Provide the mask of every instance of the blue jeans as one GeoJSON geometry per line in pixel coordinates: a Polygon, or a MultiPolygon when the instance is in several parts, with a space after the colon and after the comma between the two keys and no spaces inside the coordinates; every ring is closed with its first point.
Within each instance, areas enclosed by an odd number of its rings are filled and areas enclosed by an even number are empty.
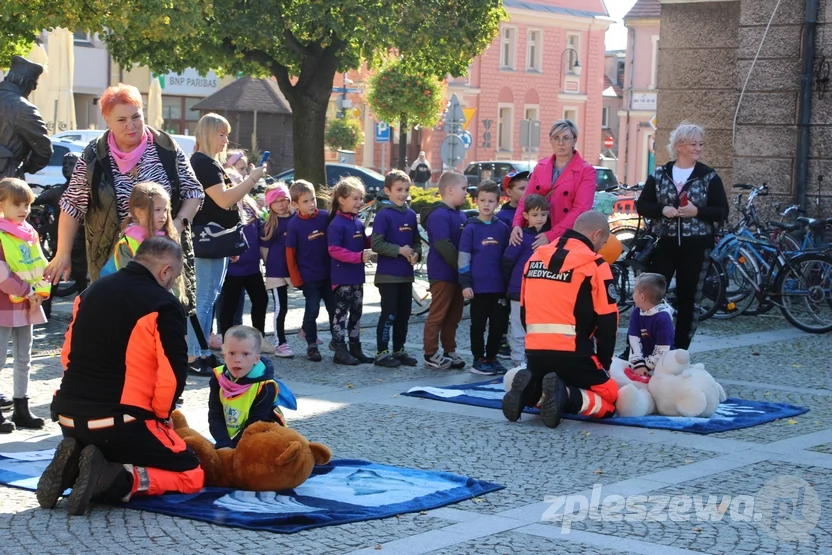
{"type": "MultiPolygon", "coordinates": [[[[213,317],[214,306],[219,295],[228,265],[228,258],[214,259],[195,258],[196,292],[196,314],[204,335],[206,344],[210,333],[213,317]]],[[[200,345],[195,332],[189,320],[188,327],[188,352],[190,357],[206,357],[211,354],[210,349],[203,350],[200,345]]]]}
{"type": "Polygon", "coordinates": [[[330,280],[325,281],[305,282],[302,287],[302,291],[305,299],[305,309],[303,319],[302,328],[305,334],[308,346],[316,346],[317,336],[317,326],[316,321],[319,314],[321,300],[323,300],[328,314],[331,332],[334,310],[334,293],[332,289],[330,280]]]}

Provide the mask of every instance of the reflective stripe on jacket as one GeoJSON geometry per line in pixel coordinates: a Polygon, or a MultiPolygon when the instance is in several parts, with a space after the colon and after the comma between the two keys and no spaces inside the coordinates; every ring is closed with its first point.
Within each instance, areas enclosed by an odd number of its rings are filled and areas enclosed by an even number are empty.
{"type": "MultiPolygon", "coordinates": [[[[24,281],[30,284],[37,295],[47,299],[50,295],[51,285],[42,278],[46,265],[46,260],[41,248],[39,241],[29,242],[5,232],[0,232],[0,238],[6,263],[11,271],[24,281]]],[[[13,295],[8,295],[13,303],[22,303],[26,298],[13,295]]]]}

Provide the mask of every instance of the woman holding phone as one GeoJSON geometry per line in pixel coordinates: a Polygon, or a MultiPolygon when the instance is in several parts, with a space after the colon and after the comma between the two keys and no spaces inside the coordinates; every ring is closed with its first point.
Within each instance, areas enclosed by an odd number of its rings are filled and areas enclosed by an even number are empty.
{"type": "Polygon", "coordinates": [[[668,285],[675,274],[677,298],[677,315],[674,346],[678,349],[688,349],[698,324],[699,311],[697,307],[701,299],[703,283],[708,266],[710,252],[714,246],[714,235],[721,221],[727,219],[729,208],[722,181],[715,170],[698,161],[705,143],[703,128],[683,121],[671,134],[668,149],[672,160],[665,165],[657,167],[647,179],[642,193],[637,201],[638,214],[649,219],[649,231],[659,239],[650,256],[649,271],[665,275],[668,285]]]}
{"type": "MultiPolygon", "coordinates": [[[[190,160],[197,178],[204,188],[205,196],[203,205],[194,217],[193,226],[218,225],[223,229],[233,229],[242,222],[238,205],[265,173],[265,165],[254,168],[246,178],[235,185],[223,167],[231,126],[225,118],[215,113],[203,115],[195,129],[196,149],[190,160]]],[[[188,342],[190,369],[192,374],[210,377],[218,362],[208,347],[208,335],[210,331],[215,304],[223,283],[229,263],[229,258],[205,258],[195,257],[196,288],[196,314],[201,330],[194,330],[189,320],[188,333],[188,342]]]]}

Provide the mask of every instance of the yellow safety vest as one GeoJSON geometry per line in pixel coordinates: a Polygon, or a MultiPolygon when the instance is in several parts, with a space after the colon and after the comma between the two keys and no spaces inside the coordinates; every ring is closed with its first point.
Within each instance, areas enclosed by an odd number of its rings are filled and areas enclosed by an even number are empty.
{"type": "MultiPolygon", "coordinates": [[[[225,398],[220,394],[220,401],[222,406],[226,424],[227,432],[230,439],[234,439],[245,427],[248,421],[249,411],[257,396],[265,385],[270,383],[274,384],[276,393],[274,402],[276,402],[279,389],[278,384],[273,380],[268,380],[251,385],[244,393],[235,397],[225,398]]],[[[218,381],[224,370],[225,366],[220,366],[213,369],[218,381]]],[[[279,415],[282,424],[282,412],[274,405],[275,413],[279,415]]]]}
{"type": "MultiPolygon", "coordinates": [[[[51,291],[51,284],[42,278],[47,264],[40,245],[39,241],[29,242],[6,232],[0,232],[0,241],[6,262],[12,272],[32,286],[35,293],[44,298],[49,298],[51,291]]],[[[27,297],[8,295],[13,303],[22,303],[27,297]]]]}
{"type": "Polygon", "coordinates": [[[126,266],[129,261],[133,258],[141,243],[135,239],[125,234],[116,245],[114,256],[115,268],[118,270],[126,266]],[[125,260],[125,253],[121,250],[124,245],[128,248],[130,258],[125,260]]]}

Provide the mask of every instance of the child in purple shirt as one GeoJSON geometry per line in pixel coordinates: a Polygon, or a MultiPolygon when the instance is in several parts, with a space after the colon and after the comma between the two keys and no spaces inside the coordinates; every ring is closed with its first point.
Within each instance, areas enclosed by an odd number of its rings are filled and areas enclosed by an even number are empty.
{"type": "Polygon", "coordinates": [[[271,294],[275,305],[274,316],[274,343],[276,356],[287,358],[295,356],[287,342],[285,332],[285,321],[288,310],[288,287],[291,281],[286,255],[285,246],[289,220],[292,216],[289,191],[288,187],[282,182],[268,186],[265,192],[265,203],[268,209],[268,216],[263,226],[260,241],[261,256],[265,262],[266,288],[271,294]]]}
{"type": "Polygon", "coordinates": [[[364,200],[365,190],[360,178],[349,176],[341,178],[332,191],[332,202],[327,233],[328,251],[331,257],[331,280],[335,298],[332,325],[333,341],[335,352],[333,361],[337,364],[354,365],[373,362],[375,358],[364,355],[360,342],[360,320],[363,308],[363,286],[365,279],[364,263],[369,261],[372,253],[367,247],[368,243],[363,224],[357,217],[364,200]],[[349,337],[349,350],[347,347],[345,335],[349,337]]]}
{"type": "MultiPolygon", "coordinates": [[[[243,230],[249,246],[247,250],[238,257],[232,257],[222,287],[222,296],[228,302],[223,302],[220,309],[220,333],[224,336],[227,330],[233,326],[234,314],[237,308],[237,302],[229,302],[233,299],[239,299],[243,290],[248,294],[251,301],[251,310],[252,326],[264,335],[265,321],[268,303],[268,298],[260,267],[261,252],[259,248],[259,239],[261,228],[261,223],[258,216],[258,209],[253,199],[245,195],[242,202],[244,215],[244,226],[243,230]]],[[[264,353],[273,353],[272,344],[262,343],[261,348],[264,353]]]]}
{"type": "Polygon", "coordinates": [[[510,231],[508,227],[494,216],[499,198],[499,186],[494,182],[486,179],[477,188],[478,217],[469,219],[463,229],[460,241],[458,262],[460,283],[464,299],[471,299],[471,350],[475,360],[470,372],[485,375],[503,374],[507,371],[497,360],[504,329],[504,309],[506,287],[500,267],[503,254],[508,242],[510,231]],[[484,338],[487,323],[488,327],[487,344],[484,338]]]}
{"type": "Polygon", "coordinates": [[[315,190],[311,183],[303,180],[296,180],[290,188],[291,201],[298,212],[288,222],[286,240],[286,253],[288,269],[293,285],[301,289],[305,299],[305,308],[302,327],[307,344],[307,359],[316,362],[323,361],[318,347],[316,322],[322,299],[328,312],[331,331],[334,306],[334,298],[330,278],[330,257],[327,244],[326,231],[329,220],[329,213],[325,210],[319,210],[316,205],[315,190]]]}
{"type": "Polygon", "coordinates": [[[630,349],[629,362],[634,372],[640,376],[646,376],[651,373],[661,356],[669,350],[673,349],[674,333],[671,308],[664,301],[666,290],[666,278],[660,274],[652,273],[643,273],[635,280],[633,295],[634,306],[628,330],[628,341],[630,349]]]}

